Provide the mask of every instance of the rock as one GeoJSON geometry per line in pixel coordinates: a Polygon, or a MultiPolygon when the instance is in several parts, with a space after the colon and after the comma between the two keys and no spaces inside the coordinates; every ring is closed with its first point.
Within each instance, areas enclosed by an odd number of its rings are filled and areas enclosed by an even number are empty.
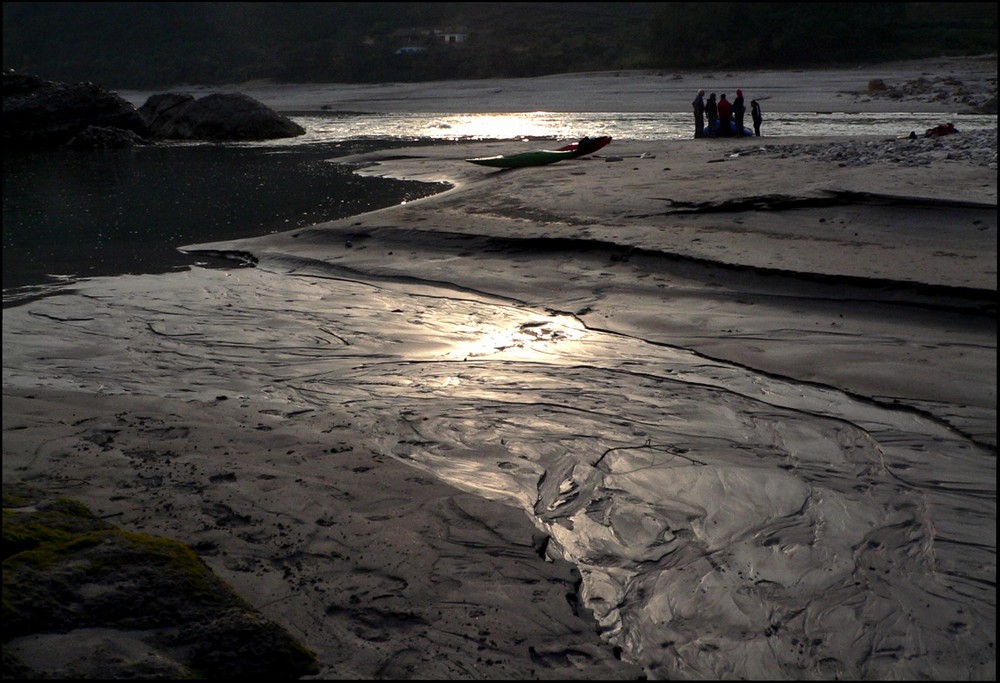
{"type": "Polygon", "coordinates": [[[177,541],[124,531],[99,518],[82,504],[15,482],[3,482],[3,678],[245,678],[265,680],[296,678],[317,673],[315,657],[277,624],[266,619],[222,582],[191,549],[177,541]]]}
{"type": "Polygon", "coordinates": [[[873,79],[868,82],[867,95],[874,98],[888,98],[893,100],[931,102],[958,105],[961,113],[996,114],[996,78],[989,82],[983,82],[976,79],[963,79],[950,75],[945,76],[922,76],[891,87],[883,79],[873,79]]]}
{"type": "Polygon", "coordinates": [[[195,98],[190,95],[169,93],[153,95],[137,110],[151,130],[159,130],[167,127],[169,122],[180,115],[184,108],[195,102],[195,98]]]}
{"type": "Polygon", "coordinates": [[[975,109],[976,113],[990,115],[997,115],[997,98],[995,95],[978,105],[975,109]]]}
{"type": "Polygon", "coordinates": [[[147,127],[135,107],[117,95],[91,83],[68,84],[44,80],[38,77],[6,70],[3,74],[3,143],[5,149],[35,149],[61,147],[93,126],[104,129],[116,129],[133,135],[91,135],[92,142],[101,137],[109,140],[114,137],[117,144],[130,140],[140,139],[147,134],[147,127]]]}
{"type": "Polygon", "coordinates": [[[66,147],[73,149],[116,149],[148,144],[147,141],[132,131],[115,128],[96,126],[89,126],[66,143],[66,147]]]}
{"type": "Polygon", "coordinates": [[[824,143],[780,145],[766,145],[741,151],[742,156],[757,154],[774,154],[786,157],[808,157],[827,162],[836,162],[841,166],[865,166],[878,163],[889,163],[901,166],[924,166],[943,160],[963,162],[993,169],[997,168],[997,131],[988,129],[930,137],[914,132],[904,138],[868,141],[855,140],[824,143]]]}
{"type": "Polygon", "coordinates": [[[247,141],[294,137],[305,133],[304,128],[245,94],[214,94],[198,99],[189,95],[169,94],[153,95],[138,111],[132,104],[92,83],[69,84],[50,81],[35,76],[7,70],[3,74],[3,141],[5,149],[42,149],[68,146],[77,149],[118,148],[144,143],[148,136],[166,140],[247,141]]]}
{"type": "Polygon", "coordinates": [[[197,99],[188,95],[167,94],[153,95],[138,110],[154,136],[159,138],[177,140],[247,141],[292,137],[304,134],[305,129],[249,96],[240,93],[214,94],[197,99]]]}

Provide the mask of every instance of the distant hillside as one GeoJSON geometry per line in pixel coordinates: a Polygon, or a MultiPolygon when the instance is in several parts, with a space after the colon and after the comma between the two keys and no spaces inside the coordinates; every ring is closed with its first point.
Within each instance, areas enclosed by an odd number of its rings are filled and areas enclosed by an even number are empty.
{"type": "Polygon", "coordinates": [[[92,81],[114,88],[154,88],[186,83],[213,84],[268,80],[283,82],[373,82],[532,76],[556,73],[626,69],[683,69],[726,66],[787,67],[936,56],[996,53],[997,7],[995,3],[868,3],[450,2],[226,3],[116,2],[3,2],[3,66],[57,81],[92,81]]]}

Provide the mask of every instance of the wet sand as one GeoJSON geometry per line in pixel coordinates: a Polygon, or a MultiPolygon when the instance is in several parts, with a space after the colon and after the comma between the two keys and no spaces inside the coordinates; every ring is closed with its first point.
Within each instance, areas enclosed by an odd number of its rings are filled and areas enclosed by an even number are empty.
{"type": "MultiPolygon", "coordinates": [[[[462,160],[511,150],[501,143],[415,148],[340,160],[367,174],[453,183],[454,190],[406,205],[263,238],[189,247],[196,252],[242,257],[256,266],[103,279],[4,312],[4,476],[63,490],[125,526],[181,539],[268,617],[284,625],[320,656],[321,677],[402,678],[880,678],[991,679],[995,673],[996,170],[945,157],[924,167],[882,161],[858,168],[816,160],[806,150],[834,139],[615,142],[603,155],[536,169],[493,171],[462,160]],[[800,155],[759,148],[778,143],[801,145],[800,155]]],[[[815,92],[816,111],[836,104],[815,92]]]]}

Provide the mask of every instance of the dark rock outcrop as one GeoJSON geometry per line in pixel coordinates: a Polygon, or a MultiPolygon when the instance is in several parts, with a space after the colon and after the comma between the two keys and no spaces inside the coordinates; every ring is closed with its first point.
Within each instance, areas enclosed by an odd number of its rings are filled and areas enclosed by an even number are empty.
{"type": "MultiPolygon", "coordinates": [[[[124,139],[139,140],[147,134],[146,125],[134,106],[117,95],[91,83],[59,83],[8,70],[3,72],[3,143],[5,149],[32,149],[61,147],[91,127],[122,131],[122,134],[104,135],[105,140],[114,140],[113,146],[119,146],[124,139]]],[[[88,145],[93,146],[101,141],[101,137],[91,132],[88,145]]]]}
{"type": "Polygon", "coordinates": [[[254,99],[244,94],[214,94],[198,99],[189,95],[169,94],[153,95],[139,110],[117,95],[91,83],[68,84],[50,81],[34,76],[7,70],[3,72],[3,142],[5,150],[23,150],[68,147],[76,149],[116,148],[144,144],[149,140],[254,141],[298,136],[306,132],[303,128],[254,99]]]}
{"type": "Polygon", "coordinates": [[[72,149],[117,149],[149,144],[149,142],[131,130],[90,125],[68,141],[65,146],[72,149]]]}
{"type": "Polygon", "coordinates": [[[994,95],[977,106],[975,110],[977,114],[994,115],[998,114],[997,105],[997,97],[994,95]]]}
{"type": "Polygon", "coordinates": [[[295,679],[318,672],[314,655],[277,624],[266,619],[222,582],[190,548],[176,541],[125,531],[105,522],[80,503],[19,483],[3,482],[3,678],[92,679],[153,678],[185,679],[218,678],[261,680],[295,679]]]}
{"type": "Polygon", "coordinates": [[[303,128],[249,96],[238,93],[214,94],[197,99],[189,95],[167,94],[154,95],[138,110],[154,136],[164,139],[182,140],[247,141],[292,137],[306,133],[303,128]]]}

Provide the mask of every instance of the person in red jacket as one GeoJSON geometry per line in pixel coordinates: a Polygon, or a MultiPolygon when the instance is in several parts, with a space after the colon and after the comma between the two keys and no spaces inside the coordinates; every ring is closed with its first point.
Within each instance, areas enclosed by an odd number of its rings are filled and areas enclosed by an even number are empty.
{"type": "Polygon", "coordinates": [[[732,112],[731,103],[727,100],[725,92],[720,95],[718,103],[719,127],[718,136],[730,136],[732,123],[732,112]]]}

